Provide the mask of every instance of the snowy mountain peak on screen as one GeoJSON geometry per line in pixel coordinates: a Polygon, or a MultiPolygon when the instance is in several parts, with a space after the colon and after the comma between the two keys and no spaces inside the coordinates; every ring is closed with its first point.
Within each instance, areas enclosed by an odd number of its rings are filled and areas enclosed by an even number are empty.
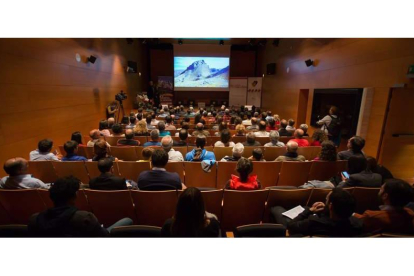
{"type": "Polygon", "coordinates": [[[206,60],[198,60],[194,62],[183,71],[179,74],[175,77],[175,86],[180,87],[228,87],[228,76],[229,66],[222,68],[210,68],[209,64],[204,61],[206,60]]]}

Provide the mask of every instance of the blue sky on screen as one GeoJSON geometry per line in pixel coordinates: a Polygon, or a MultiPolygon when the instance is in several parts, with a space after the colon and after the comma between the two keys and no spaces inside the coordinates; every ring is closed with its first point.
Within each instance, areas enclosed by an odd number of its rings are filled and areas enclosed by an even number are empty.
{"type": "Polygon", "coordinates": [[[229,66],[229,58],[217,57],[174,57],[174,70],[184,70],[194,62],[199,60],[203,60],[208,64],[210,68],[221,69],[226,67],[229,66]]]}

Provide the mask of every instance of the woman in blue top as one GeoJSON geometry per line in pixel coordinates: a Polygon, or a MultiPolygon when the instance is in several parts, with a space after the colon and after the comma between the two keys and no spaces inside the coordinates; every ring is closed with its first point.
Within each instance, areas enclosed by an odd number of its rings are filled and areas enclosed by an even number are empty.
{"type": "Polygon", "coordinates": [[[186,154],[185,161],[206,161],[210,160],[215,161],[215,156],[213,152],[208,151],[204,149],[204,147],[206,143],[206,136],[202,135],[198,135],[196,139],[196,148],[186,154]]]}

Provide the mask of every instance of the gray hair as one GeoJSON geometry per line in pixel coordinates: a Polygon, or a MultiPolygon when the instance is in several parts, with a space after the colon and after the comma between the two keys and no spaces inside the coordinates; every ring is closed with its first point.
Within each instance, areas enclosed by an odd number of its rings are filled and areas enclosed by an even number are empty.
{"type": "Polygon", "coordinates": [[[158,141],[159,137],[159,130],[157,129],[153,129],[150,134],[151,140],[156,141],[158,141]]]}
{"type": "Polygon", "coordinates": [[[171,136],[167,135],[168,136],[164,136],[161,141],[162,146],[165,151],[168,152],[172,149],[173,145],[173,138],[172,140],[171,136]]]}
{"type": "Polygon", "coordinates": [[[243,144],[239,142],[240,143],[238,143],[234,145],[232,150],[233,156],[237,156],[238,157],[242,156],[242,155],[244,151],[244,146],[243,144]]]}
{"type": "Polygon", "coordinates": [[[308,125],[306,124],[301,124],[299,128],[303,130],[305,133],[308,129],[308,125]]]}
{"type": "Polygon", "coordinates": [[[274,130],[270,131],[269,137],[271,141],[278,142],[280,135],[278,131],[274,130]]]}

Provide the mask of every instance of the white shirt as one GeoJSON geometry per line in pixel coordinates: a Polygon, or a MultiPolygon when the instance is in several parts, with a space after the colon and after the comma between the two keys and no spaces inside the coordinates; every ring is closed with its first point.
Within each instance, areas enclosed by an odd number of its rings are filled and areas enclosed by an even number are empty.
{"type": "Polygon", "coordinates": [[[243,120],[242,123],[243,125],[248,126],[252,125],[251,122],[251,120],[247,119],[248,120],[243,120]]]}
{"type": "MultiPolygon", "coordinates": [[[[332,119],[330,115],[326,115],[326,116],[317,122],[317,124],[322,125],[321,130],[324,130],[328,135],[328,130],[327,128],[330,124],[332,120],[332,119]]],[[[337,115],[332,115],[332,117],[337,118],[337,115]]]]}
{"type": "MultiPolygon", "coordinates": [[[[221,141],[217,141],[214,145],[214,147],[225,147],[225,144],[221,141]]],[[[235,143],[231,141],[230,140],[228,148],[229,147],[234,147],[235,143]]]]}
{"type": "Polygon", "coordinates": [[[168,153],[169,157],[168,161],[184,161],[184,159],[181,152],[177,151],[176,151],[173,149],[171,149],[168,153]]]}
{"type": "Polygon", "coordinates": [[[49,189],[50,185],[46,184],[40,180],[31,176],[30,174],[23,174],[25,175],[9,176],[3,177],[0,181],[0,188],[7,189],[35,189],[33,188],[49,189]]]}
{"type": "Polygon", "coordinates": [[[38,149],[35,150],[30,152],[30,161],[59,161],[59,160],[56,155],[50,152],[48,153],[40,153],[38,149]]]}
{"type": "Polygon", "coordinates": [[[263,131],[258,131],[254,133],[256,137],[269,137],[269,132],[263,131]]]}
{"type": "Polygon", "coordinates": [[[264,147],[283,147],[286,145],[282,142],[279,141],[275,144],[271,142],[265,144],[264,147]]]}

